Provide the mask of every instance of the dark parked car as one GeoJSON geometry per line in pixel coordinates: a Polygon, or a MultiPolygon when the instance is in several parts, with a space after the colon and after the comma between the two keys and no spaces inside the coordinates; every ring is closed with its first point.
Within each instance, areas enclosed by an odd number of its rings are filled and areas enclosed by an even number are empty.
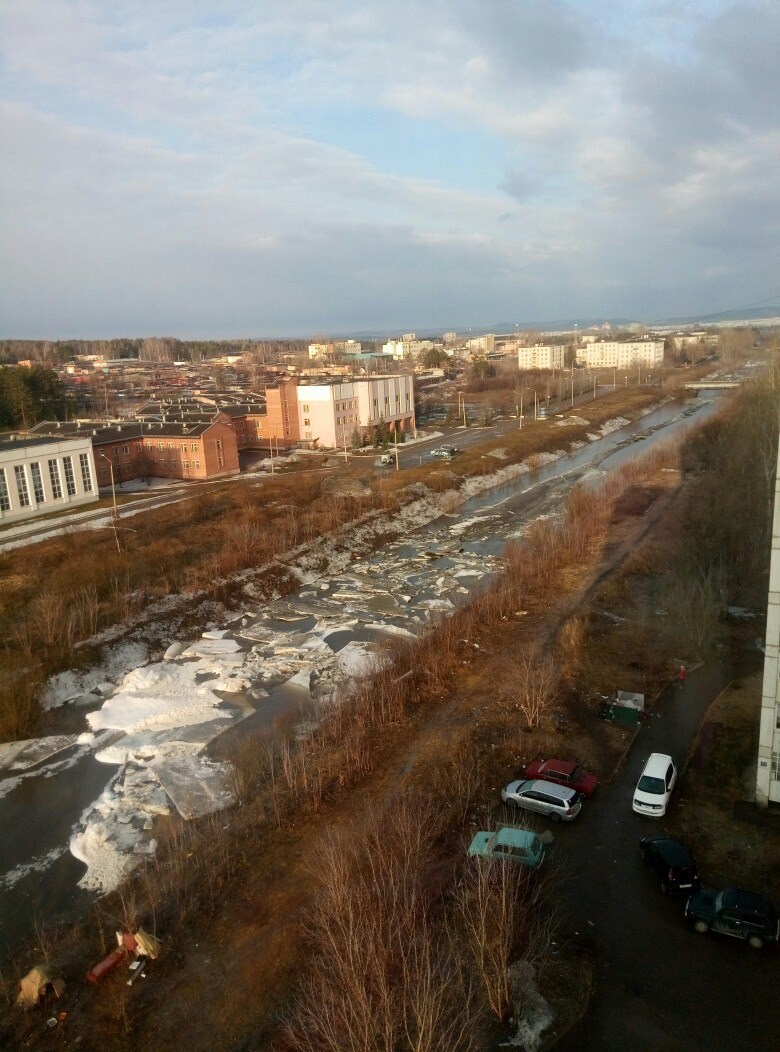
{"type": "Polygon", "coordinates": [[[690,893],[699,889],[701,883],[695,860],[680,842],[665,836],[648,836],[639,841],[640,852],[644,861],[654,869],[661,881],[662,890],[667,893],[690,893]]]}
{"type": "Polygon", "coordinates": [[[780,938],[780,922],[771,901],[766,895],[735,888],[729,888],[720,892],[698,891],[688,899],[685,909],[685,917],[697,932],[705,933],[711,930],[745,940],[754,948],[759,949],[767,942],[777,942],[780,938]]]}
{"type": "Polygon", "coordinates": [[[542,759],[532,762],[525,770],[524,775],[525,779],[541,779],[572,788],[586,797],[592,796],[599,783],[597,778],[575,763],[553,759],[542,759]]]}

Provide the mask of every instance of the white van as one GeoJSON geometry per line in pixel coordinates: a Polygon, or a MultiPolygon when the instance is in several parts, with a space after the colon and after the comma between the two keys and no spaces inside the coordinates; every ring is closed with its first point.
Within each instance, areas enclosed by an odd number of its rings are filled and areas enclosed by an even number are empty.
{"type": "Polygon", "coordinates": [[[665,814],[676,779],[676,768],[671,756],[659,753],[652,753],[646,763],[636,787],[633,800],[633,812],[653,817],[661,817],[665,814]]]}

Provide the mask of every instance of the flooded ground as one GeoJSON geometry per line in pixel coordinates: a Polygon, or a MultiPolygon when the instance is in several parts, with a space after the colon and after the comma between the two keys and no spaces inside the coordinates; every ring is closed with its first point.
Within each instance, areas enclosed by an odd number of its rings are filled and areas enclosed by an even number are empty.
{"type": "Polygon", "coordinates": [[[211,630],[189,649],[177,644],[163,661],[130,674],[107,698],[82,710],[72,707],[62,726],[79,737],[72,746],[24,771],[0,766],[0,952],[29,930],[35,920],[81,905],[91,895],[106,890],[153,847],[153,816],[177,809],[187,816],[222,805],[217,784],[205,801],[186,792],[187,772],[200,783],[219,777],[219,765],[201,766],[228,753],[232,734],[250,734],[286,713],[305,714],[344,680],[359,675],[373,662],[377,643],[394,634],[416,634],[432,619],[451,611],[500,568],[504,547],[538,517],[556,514],[572,485],[581,480],[591,484],[627,460],[712,414],[718,397],[665,406],[533,471],[466,501],[453,513],[444,515],[353,564],[347,572],[321,580],[236,620],[229,630],[211,630]]]}

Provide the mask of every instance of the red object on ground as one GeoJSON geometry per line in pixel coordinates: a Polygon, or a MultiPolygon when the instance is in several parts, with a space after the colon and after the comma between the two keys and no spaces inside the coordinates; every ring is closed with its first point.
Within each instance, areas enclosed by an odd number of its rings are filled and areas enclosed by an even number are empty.
{"type": "Polygon", "coordinates": [[[597,778],[576,764],[555,759],[533,761],[525,770],[524,775],[526,779],[541,779],[572,788],[589,798],[594,793],[599,783],[597,778]]]}
{"type": "Polygon", "coordinates": [[[94,983],[98,982],[113,970],[123,961],[127,959],[127,951],[123,948],[118,948],[105,958],[88,973],[86,977],[89,982],[94,983]]]}

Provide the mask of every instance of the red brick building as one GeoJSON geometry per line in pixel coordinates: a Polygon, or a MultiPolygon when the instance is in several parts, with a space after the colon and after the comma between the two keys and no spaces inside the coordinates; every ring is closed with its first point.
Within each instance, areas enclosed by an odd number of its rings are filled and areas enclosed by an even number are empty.
{"type": "Polygon", "coordinates": [[[214,421],[194,423],[120,423],[109,425],[88,422],[66,423],[49,422],[37,425],[30,433],[69,437],[86,434],[91,437],[99,486],[104,487],[115,484],[139,478],[208,479],[230,476],[239,473],[238,450],[235,432],[229,421],[218,416],[214,421]]]}

